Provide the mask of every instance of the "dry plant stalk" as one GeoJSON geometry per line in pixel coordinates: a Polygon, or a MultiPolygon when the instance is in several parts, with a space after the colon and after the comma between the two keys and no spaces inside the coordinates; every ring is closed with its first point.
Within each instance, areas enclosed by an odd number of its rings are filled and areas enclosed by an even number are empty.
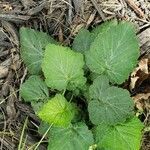
{"type": "Polygon", "coordinates": [[[128,5],[134,10],[136,14],[140,16],[142,18],[144,18],[144,14],[142,10],[132,1],[134,0],[125,0],[128,5]]]}

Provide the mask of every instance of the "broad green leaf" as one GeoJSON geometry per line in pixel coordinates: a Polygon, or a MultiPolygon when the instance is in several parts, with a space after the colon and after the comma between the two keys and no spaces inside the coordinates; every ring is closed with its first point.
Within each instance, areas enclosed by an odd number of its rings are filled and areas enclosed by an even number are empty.
{"type": "Polygon", "coordinates": [[[73,105],[71,103],[67,102],[67,101],[62,95],[58,94],[53,98],[51,99],[46,103],[45,103],[41,109],[38,113],[38,116],[44,121],[50,124],[54,124],[56,126],[68,126],[71,122],[71,121],[73,118],[75,114],[75,109],[73,105]]]}
{"type": "Polygon", "coordinates": [[[86,51],[90,49],[90,46],[93,41],[93,37],[92,39],[91,34],[87,29],[81,29],[77,35],[76,36],[73,42],[72,49],[82,53],[84,54],[85,52],[86,51]]]}
{"type": "Polygon", "coordinates": [[[102,32],[107,32],[107,30],[112,29],[110,28],[114,28],[112,27],[117,25],[117,20],[113,19],[115,20],[107,21],[96,27],[91,31],[92,37],[94,39],[100,34],[104,33],[102,32]]]}
{"type": "Polygon", "coordinates": [[[49,141],[48,150],[88,150],[89,148],[93,143],[94,142],[92,133],[84,123],[77,123],[79,124],[74,124],[74,125],[67,128],[56,128],[51,130],[51,135],[49,139],[49,141]]]}
{"type": "Polygon", "coordinates": [[[49,43],[56,43],[52,38],[45,33],[44,32],[40,32],[35,30],[23,27],[20,30],[20,42],[21,48],[20,50],[21,56],[28,69],[28,71],[32,74],[39,74],[41,70],[41,64],[43,56],[45,46],[49,43]]]}
{"type": "Polygon", "coordinates": [[[33,75],[29,77],[30,78],[26,80],[25,83],[22,84],[20,88],[20,93],[21,97],[25,100],[23,101],[30,102],[36,102],[41,100],[42,101],[50,96],[49,95],[48,89],[46,85],[39,76],[33,75]]]}
{"type": "Polygon", "coordinates": [[[101,76],[99,74],[91,72],[89,76],[89,79],[90,77],[91,81],[95,81],[93,80],[95,79],[99,76],[101,76]]]}
{"type": "Polygon", "coordinates": [[[98,77],[94,80],[93,85],[90,86],[89,90],[89,94],[91,99],[96,99],[100,97],[101,97],[101,96],[106,90],[106,89],[110,87],[109,82],[109,78],[108,80],[107,76],[104,76],[102,75],[98,77]]]}
{"type": "Polygon", "coordinates": [[[104,26],[103,28],[103,32],[100,32],[92,44],[91,43],[90,51],[86,52],[86,63],[88,67],[89,67],[91,71],[100,74],[104,74],[108,76],[111,81],[115,83],[120,84],[126,80],[133,69],[137,63],[137,61],[139,54],[139,48],[138,43],[135,32],[133,27],[130,23],[126,22],[120,22],[120,23],[116,25],[112,25],[111,21],[106,27],[106,31],[104,26]],[[112,27],[108,28],[108,26],[109,25],[112,27]]]}
{"type": "Polygon", "coordinates": [[[109,84],[107,83],[109,82],[103,75],[101,78],[101,76],[94,80],[93,86],[92,84],[89,90],[91,100],[88,105],[89,117],[93,124],[97,125],[103,122],[107,124],[109,124],[113,125],[123,121],[130,116],[133,115],[133,110],[134,106],[133,101],[130,96],[129,92],[127,90],[115,87],[108,87],[109,84]]]}
{"type": "Polygon", "coordinates": [[[83,69],[82,69],[84,65],[83,55],[79,53],[75,52],[70,49],[66,47],[54,45],[55,44],[50,44],[46,46],[46,49],[42,66],[42,69],[46,78],[46,81],[47,85],[53,89],[62,90],[64,89],[75,90],[76,87],[80,88],[85,84],[86,80],[87,79],[83,76],[84,74],[83,69]]]}
{"type": "Polygon", "coordinates": [[[96,143],[97,143],[99,148],[101,149],[108,150],[139,150],[140,148],[140,143],[141,141],[143,124],[140,121],[140,120],[135,117],[129,120],[124,123],[116,125],[117,126],[112,126],[100,124],[100,125],[96,127],[95,131],[94,131],[96,139],[96,143]]]}
{"type": "Polygon", "coordinates": [[[40,102],[34,101],[32,101],[31,104],[32,107],[35,113],[35,114],[39,114],[38,113],[46,102],[47,102],[49,98],[48,98],[43,101],[38,101],[40,102]]]}

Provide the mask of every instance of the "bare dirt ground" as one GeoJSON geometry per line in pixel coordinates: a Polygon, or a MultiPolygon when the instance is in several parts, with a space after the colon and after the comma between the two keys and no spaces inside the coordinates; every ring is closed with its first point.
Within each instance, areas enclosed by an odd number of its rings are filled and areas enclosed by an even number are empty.
{"type": "MultiPolygon", "coordinates": [[[[98,25],[107,20],[115,18],[119,20],[125,20],[133,22],[135,24],[137,31],[137,35],[140,42],[140,49],[141,55],[139,59],[139,64],[132,74],[128,81],[123,86],[129,90],[135,103],[135,107],[137,110],[137,114],[146,127],[144,131],[143,130],[142,150],[150,150],[150,77],[150,0],[1,0],[0,3],[0,150],[13,150],[17,149],[18,145],[25,121],[28,115],[28,121],[23,139],[26,149],[38,142],[41,137],[38,133],[39,120],[33,111],[30,105],[23,102],[19,95],[19,87],[24,81],[28,73],[20,57],[19,50],[19,28],[23,26],[29,27],[46,32],[65,45],[71,45],[74,37],[82,27],[90,29],[98,25]]],[[[46,144],[42,144],[39,149],[42,150],[46,149],[46,144]]]]}

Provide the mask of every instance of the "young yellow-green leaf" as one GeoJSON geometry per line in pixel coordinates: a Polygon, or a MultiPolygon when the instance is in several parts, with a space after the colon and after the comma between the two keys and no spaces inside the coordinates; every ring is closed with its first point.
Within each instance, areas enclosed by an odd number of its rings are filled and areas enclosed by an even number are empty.
{"type": "Polygon", "coordinates": [[[60,90],[66,89],[73,90],[78,87],[80,88],[85,84],[86,80],[86,79],[84,76],[83,68],[84,64],[83,55],[79,53],[73,51],[69,48],[52,44],[50,44],[46,46],[46,48],[44,58],[42,65],[42,69],[44,73],[46,80],[47,85],[51,88],[54,89],[60,90]]]}
{"type": "Polygon", "coordinates": [[[93,124],[97,125],[103,122],[107,124],[109,124],[113,125],[121,122],[125,120],[130,116],[133,115],[133,110],[134,106],[133,101],[130,96],[129,92],[127,90],[115,87],[109,87],[109,82],[106,77],[102,76],[101,76],[94,80],[94,82],[92,86],[91,84],[89,91],[91,100],[88,105],[89,117],[93,124]]]}
{"type": "Polygon", "coordinates": [[[75,109],[73,105],[71,103],[67,102],[67,101],[62,95],[58,94],[53,98],[51,99],[46,103],[45,103],[41,109],[38,113],[38,116],[44,121],[50,124],[54,124],[56,126],[68,126],[71,122],[71,121],[73,118],[75,114],[75,109]]]}
{"type": "Polygon", "coordinates": [[[25,83],[22,84],[20,88],[20,93],[21,97],[25,100],[23,101],[30,102],[36,102],[41,100],[42,101],[50,96],[49,95],[48,89],[46,85],[39,76],[33,75],[29,77],[30,78],[26,80],[25,83]]]}
{"type": "Polygon", "coordinates": [[[91,71],[100,74],[104,74],[108,76],[111,81],[115,83],[120,84],[126,80],[133,69],[137,63],[137,60],[139,56],[139,48],[138,43],[134,29],[131,23],[127,22],[121,22],[116,25],[112,25],[112,22],[109,22],[106,27],[106,31],[104,25],[103,28],[103,32],[100,32],[94,41],[91,45],[90,49],[91,50],[86,53],[86,63],[88,67],[89,67],[91,71]],[[111,26],[110,28],[107,26],[111,26]]]}
{"type": "Polygon", "coordinates": [[[84,123],[78,123],[66,128],[53,128],[51,131],[50,137],[49,140],[48,150],[89,150],[89,148],[93,143],[94,142],[92,133],[84,123]]]}
{"type": "Polygon", "coordinates": [[[43,32],[36,31],[36,30],[23,27],[20,30],[20,42],[21,48],[20,50],[21,56],[28,69],[28,71],[32,74],[39,74],[41,70],[41,64],[45,47],[48,43],[56,43],[52,38],[45,33],[43,32]]]}
{"type": "Polygon", "coordinates": [[[109,126],[101,124],[99,126],[98,125],[94,131],[96,139],[96,143],[98,144],[98,148],[106,150],[138,150],[140,149],[140,145],[141,141],[143,125],[140,121],[140,120],[135,117],[131,119],[125,122],[126,123],[119,124],[115,126],[109,126]]]}
{"type": "Polygon", "coordinates": [[[78,51],[76,52],[80,52],[84,54],[86,51],[90,49],[90,46],[93,41],[93,37],[92,39],[91,34],[87,29],[81,29],[77,35],[76,36],[73,42],[72,49],[78,51]]]}

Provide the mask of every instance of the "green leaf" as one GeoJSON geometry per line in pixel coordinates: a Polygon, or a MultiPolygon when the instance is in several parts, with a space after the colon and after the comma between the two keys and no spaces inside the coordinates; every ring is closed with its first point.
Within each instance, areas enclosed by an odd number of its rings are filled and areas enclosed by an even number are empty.
{"type": "Polygon", "coordinates": [[[56,126],[68,126],[71,122],[71,121],[73,118],[75,114],[75,109],[73,105],[71,103],[67,102],[67,101],[62,95],[58,94],[53,98],[51,99],[46,103],[45,103],[39,112],[38,115],[42,120],[50,124],[54,124],[56,126]]]}
{"type": "Polygon", "coordinates": [[[108,32],[106,31],[110,29],[114,27],[112,26],[116,26],[118,24],[116,19],[113,20],[104,22],[104,23],[96,27],[91,31],[92,37],[94,39],[100,34],[104,33],[102,32],[108,32]]]}
{"type": "Polygon", "coordinates": [[[32,107],[35,113],[35,114],[39,114],[38,113],[41,109],[45,103],[46,103],[48,98],[43,101],[38,101],[40,102],[34,101],[32,101],[31,104],[32,107]]]}
{"type": "Polygon", "coordinates": [[[135,32],[131,23],[125,22],[120,22],[120,23],[116,25],[112,25],[112,22],[109,22],[106,27],[106,31],[105,29],[105,25],[103,28],[103,32],[100,32],[94,41],[91,45],[90,49],[91,50],[86,53],[86,63],[88,67],[89,67],[91,71],[100,74],[104,74],[108,76],[111,81],[112,82],[116,82],[114,83],[120,84],[125,81],[128,77],[130,73],[133,69],[137,63],[137,60],[139,56],[139,48],[138,43],[135,32]]]}
{"type": "Polygon", "coordinates": [[[30,78],[26,80],[25,83],[22,84],[20,88],[20,93],[21,97],[25,100],[23,101],[30,102],[36,102],[42,100],[42,101],[50,96],[49,95],[48,89],[46,85],[39,76],[33,75],[29,77],[30,78]]]}
{"type": "Polygon", "coordinates": [[[68,48],[67,47],[59,46],[52,44],[50,44],[46,46],[46,49],[42,66],[42,69],[46,78],[46,81],[47,85],[53,89],[61,90],[66,89],[73,90],[78,87],[80,88],[85,84],[86,80],[87,79],[83,76],[84,74],[83,69],[82,69],[84,65],[83,55],[79,53],[75,52],[68,48]]]}
{"type": "Polygon", "coordinates": [[[72,49],[73,49],[84,54],[85,52],[86,51],[90,49],[90,46],[93,41],[93,37],[92,39],[91,34],[87,29],[82,28],[76,36],[73,42],[72,49]]]}
{"type": "Polygon", "coordinates": [[[67,128],[58,128],[51,130],[51,135],[49,141],[48,150],[88,150],[89,148],[93,143],[94,142],[92,133],[84,123],[77,123],[79,124],[74,124],[74,125],[67,128]]]}
{"type": "Polygon", "coordinates": [[[140,120],[135,117],[129,120],[124,123],[116,125],[117,126],[112,126],[100,124],[100,125],[96,127],[95,131],[94,131],[96,139],[96,143],[97,143],[99,148],[101,149],[108,150],[138,150],[140,149],[140,145],[142,134],[141,129],[142,131],[143,125],[140,121],[140,120]]]}
{"type": "Polygon", "coordinates": [[[133,101],[130,96],[129,92],[127,90],[115,87],[109,87],[109,82],[107,78],[103,76],[101,76],[94,80],[94,82],[92,86],[91,84],[89,91],[91,100],[88,105],[89,117],[93,124],[97,125],[103,122],[107,124],[111,124],[112,125],[116,124],[125,120],[132,115],[133,115],[133,110],[134,106],[133,101]]]}
{"type": "Polygon", "coordinates": [[[90,86],[89,90],[89,94],[91,99],[96,99],[102,96],[102,95],[106,90],[106,89],[110,87],[109,82],[109,78],[108,80],[107,76],[104,76],[102,75],[98,77],[94,80],[93,85],[90,86]]]}
{"type": "MultiPolygon", "coordinates": [[[[50,126],[50,125],[44,122],[40,122],[40,127],[39,125],[38,131],[40,135],[44,135],[46,131],[47,131],[50,126]]],[[[47,135],[48,137],[51,133],[50,134],[51,130],[50,130],[47,135]]]]}
{"type": "Polygon", "coordinates": [[[28,69],[28,71],[32,74],[39,74],[41,70],[41,64],[43,56],[45,46],[49,43],[56,43],[52,38],[45,33],[44,32],[40,32],[35,30],[23,27],[20,30],[20,40],[21,48],[20,50],[21,56],[28,69]]]}

